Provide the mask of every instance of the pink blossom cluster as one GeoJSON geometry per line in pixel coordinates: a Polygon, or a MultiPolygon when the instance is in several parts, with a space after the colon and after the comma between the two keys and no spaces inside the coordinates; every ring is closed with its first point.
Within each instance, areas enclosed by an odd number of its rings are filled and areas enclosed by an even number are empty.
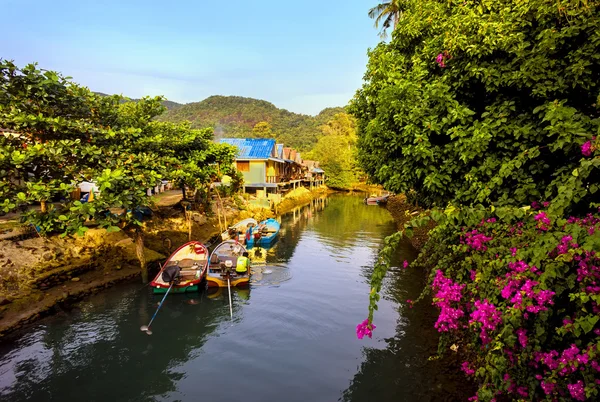
{"type": "Polygon", "coordinates": [[[581,145],[581,151],[584,156],[588,157],[592,155],[593,147],[591,141],[587,140],[584,144],[581,145]]]}
{"type": "Polygon", "coordinates": [[[462,291],[465,286],[454,282],[450,279],[445,277],[441,270],[437,270],[432,285],[434,292],[434,304],[440,308],[440,313],[434,327],[440,332],[447,332],[452,329],[458,329],[459,320],[465,315],[464,311],[459,308],[453,307],[453,303],[457,303],[461,301],[462,295],[462,291]]]}
{"type": "Polygon", "coordinates": [[[466,361],[462,363],[461,368],[464,373],[465,371],[465,374],[470,375],[468,376],[475,374],[475,370],[470,368],[469,364],[470,363],[466,361]]]}
{"type": "Polygon", "coordinates": [[[494,331],[502,321],[502,314],[495,306],[486,299],[483,302],[479,300],[475,300],[475,309],[471,314],[471,319],[469,323],[481,323],[481,331],[480,336],[484,344],[491,342],[491,339],[488,334],[488,331],[494,331]]]}
{"type": "Polygon", "coordinates": [[[558,255],[566,254],[568,252],[569,248],[578,248],[579,246],[578,244],[572,241],[573,240],[572,236],[568,235],[567,236],[563,236],[560,243],[558,244],[556,248],[558,255]]]}
{"type": "Polygon", "coordinates": [[[518,339],[519,342],[522,348],[526,348],[527,346],[528,338],[526,334],[527,331],[525,329],[521,328],[518,328],[516,332],[518,339]]]}
{"type": "Polygon", "coordinates": [[[439,67],[444,68],[446,67],[445,61],[452,59],[447,51],[443,51],[443,52],[437,55],[436,59],[436,63],[437,63],[439,67]]]}
{"type": "Polygon", "coordinates": [[[551,220],[550,219],[544,211],[541,211],[541,212],[536,215],[535,215],[534,219],[539,222],[538,227],[538,229],[545,231],[547,231],[549,228],[551,224],[551,220]]]}
{"type": "Polygon", "coordinates": [[[357,325],[356,330],[357,338],[359,339],[363,339],[365,335],[369,337],[370,338],[372,338],[372,331],[377,327],[373,324],[369,324],[369,320],[365,319],[363,322],[357,325]]]}
{"type": "Polygon", "coordinates": [[[529,300],[533,301],[525,307],[526,311],[532,313],[536,313],[547,310],[547,306],[553,304],[553,297],[555,293],[550,290],[541,290],[536,288],[540,283],[524,276],[525,273],[529,272],[540,275],[539,270],[534,266],[530,266],[525,262],[520,260],[515,262],[509,262],[508,266],[511,271],[505,275],[504,285],[501,289],[500,294],[504,299],[509,299],[515,309],[522,309],[524,301],[529,300]]]}
{"type": "MultiPolygon", "coordinates": [[[[562,377],[566,376],[570,374],[576,373],[581,365],[586,365],[590,362],[589,351],[582,351],[574,344],[573,344],[561,353],[555,350],[548,352],[534,352],[533,355],[534,361],[539,364],[540,362],[546,365],[548,369],[553,370],[551,371],[558,370],[558,374],[562,377]]],[[[592,361],[592,368],[594,365],[594,361],[592,361]]]]}
{"type": "Polygon", "coordinates": [[[587,293],[592,294],[600,294],[600,262],[595,252],[596,251],[584,251],[582,255],[576,255],[572,258],[577,262],[577,280],[582,283],[583,290],[587,293]]]}
{"type": "Polygon", "coordinates": [[[584,385],[582,380],[578,380],[576,383],[572,384],[568,384],[567,387],[570,393],[572,398],[578,401],[585,401],[586,397],[585,392],[584,385]]]}
{"type": "Polygon", "coordinates": [[[487,250],[487,246],[484,244],[494,239],[489,237],[482,233],[479,233],[477,229],[467,232],[464,238],[464,242],[473,249],[479,251],[483,251],[487,250]]]}

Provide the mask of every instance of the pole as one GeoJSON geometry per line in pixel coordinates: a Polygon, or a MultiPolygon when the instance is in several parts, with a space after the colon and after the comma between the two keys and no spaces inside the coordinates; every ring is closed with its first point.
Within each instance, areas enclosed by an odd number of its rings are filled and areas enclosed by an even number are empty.
{"type": "Polygon", "coordinates": [[[232,302],[230,286],[230,273],[227,274],[228,286],[229,299],[230,315],[231,319],[233,319],[232,308],[232,302]]]}
{"type": "Polygon", "coordinates": [[[152,318],[147,326],[141,326],[140,330],[145,332],[149,335],[153,334],[151,333],[153,332],[149,329],[152,323],[157,315],[158,312],[162,306],[166,298],[174,283],[174,281],[172,281],[168,289],[160,303],[152,318]]]}

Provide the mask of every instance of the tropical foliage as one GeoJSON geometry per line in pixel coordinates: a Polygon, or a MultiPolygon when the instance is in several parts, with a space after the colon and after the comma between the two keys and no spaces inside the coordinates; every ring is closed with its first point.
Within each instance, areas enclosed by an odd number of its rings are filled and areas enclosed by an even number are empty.
{"type": "Polygon", "coordinates": [[[397,26],[402,9],[401,6],[402,0],[392,0],[381,3],[370,9],[368,13],[369,17],[375,20],[374,24],[376,28],[381,27],[380,35],[383,39],[387,37],[387,30],[390,28],[394,30],[397,26]]]}
{"type": "Polygon", "coordinates": [[[24,221],[33,224],[41,234],[52,232],[83,235],[88,228],[85,224],[92,221],[110,231],[132,228],[138,247],[138,255],[143,269],[143,240],[141,230],[141,212],[152,203],[146,190],[157,185],[161,179],[169,179],[193,188],[207,184],[216,176],[215,165],[231,166],[235,152],[231,147],[212,143],[210,130],[191,130],[188,125],[153,122],[153,118],[163,112],[162,98],[146,98],[133,102],[123,102],[120,96],[100,96],[54,72],[41,70],[32,64],[20,69],[10,61],[0,61],[0,126],[3,130],[0,136],[0,207],[4,213],[22,210],[24,221]],[[91,180],[99,187],[99,193],[92,202],[83,203],[69,196],[79,183],[91,180]],[[35,204],[41,204],[41,210],[30,209],[35,204]]]}
{"type": "MultiPolygon", "coordinates": [[[[371,52],[364,85],[352,102],[352,112],[359,120],[359,159],[368,174],[394,192],[414,192],[420,203],[443,206],[451,199],[462,203],[491,202],[501,205],[525,204],[537,199],[550,199],[557,195],[580,159],[579,146],[597,134],[600,126],[597,77],[600,69],[600,57],[597,51],[600,39],[598,2],[565,2],[561,5],[549,0],[516,3],[465,1],[436,2],[407,2],[394,39],[389,44],[381,43],[371,52]]],[[[592,196],[591,191],[580,200],[583,206],[592,196]]]]}
{"type": "Polygon", "coordinates": [[[317,116],[311,116],[293,113],[277,107],[266,101],[249,98],[233,96],[212,96],[200,102],[190,103],[169,111],[156,118],[161,121],[176,122],[191,121],[191,128],[214,128],[215,135],[221,137],[232,137],[243,138],[256,137],[255,125],[266,123],[270,125],[269,136],[277,139],[277,141],[300,151],[310,150],[316,143],[320,133],[319,126],[326,123],[335,113],[342,112],[343,108],[331,108],[325,109],[317,116]]]}
{"type": "Polygon", "coordinates": [[[304,155],[305,159],[320,161],[320,166],[326,173],[326,181],[328,186],[339,189],[350,189],[358,180],[360,172],[357,166],[356,157],[356,122],[353,116],[344,113],[338,113],[329,121],[320,128],[322,135],[312,151],[304,155]]]}
{"type": "Polygon", "coordinates": [[[371,52],[363,87],[352,102],[351,111],[358,119],[359,160],[368,174],[394,192],[405,192],[410,199],[431,208],[387,241],[373,272],[369,320],[356,328],[359,336],[371,336],[373,315],[393,249],[402,236],[410,236],[413,228],[434,220],[437,225],[417,260],[410,265],[430,271],[429,292],[440,312],[436,326],[440,334],[440,353],[452,349],[464,355],[463,371],[480,385],[475,400],[597,400],[600,380],[600,326],[598,322],[600,295],[600,262],[595,252],[600,248],[598,197],[600,144],[596,137],[600,134],[599,87],[600,2],[535,0],[527,2],[435,1],[404,1],[404,9],[390,44],[380,44],[371,52]]]}

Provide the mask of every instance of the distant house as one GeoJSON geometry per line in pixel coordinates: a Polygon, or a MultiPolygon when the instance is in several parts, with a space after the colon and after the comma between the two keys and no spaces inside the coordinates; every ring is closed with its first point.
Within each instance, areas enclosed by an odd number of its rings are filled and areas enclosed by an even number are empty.
{"type": "Polygon", "coordinates": [[[235,162],[237,170],[243,174],[245,188],[263,189],[265,193],[272,189],[271,192],[277,192],[278,184],[284,179],[286,168],[286,164],[284,160],[279,157],[283,155],[283,146],[279,147],[273,139],[252,139],[224,138],[219,142],[232,145],[238,148],[238,153],[235,162]]]}
{"type": "Polygon", "coordinates": [[[305,176],[308,180],[315,181],[324,181],[325,177],[324,176],[324,170],[319,167],[319,162],[310,160],[303,160],[302,165],[305,171],[305,176]]]}

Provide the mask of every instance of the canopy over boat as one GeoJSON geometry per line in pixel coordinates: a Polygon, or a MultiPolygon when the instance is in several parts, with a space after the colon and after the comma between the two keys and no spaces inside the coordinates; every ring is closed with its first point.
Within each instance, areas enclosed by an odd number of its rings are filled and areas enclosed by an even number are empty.
{"type": "Polygon", "coordinates": [[[180,247],[168,258],[160,271],[150,284],[155,293],[165,293],[173,281],[173,286],[171,292],[180,293],[184,292],[197,291],[199,283],[204,279],[208,267],[209,255],[208,249],[201,243],[196,241],[192,241],[184,244],[180,247]]]}
{"type": "Polygon", "coordinates": [[[210,262],[208,271],[206,276],[208,287],[227,287],[227,277],[229,274],[231,286],[241,286],[248,285],[251,273],[250,266],[248,265],[246,273],[242,275],[236,272],[236,267],[238,262],[238,258],[243,256],[247,251],[245,247],[235,240],[228,240],[219,244],[213,251],[210,257],[210,262]]]}
{"type": "Polygon", "coordinates": [[[221,235],[222,240],[228,240],[230,239],[237,240],[243,243],[245,234],[248,228],[253,226],[257,226],[258,222],[253,218],[249,218],[238,222],[228,228],[228,230],[224,231],[221,235]]]}

